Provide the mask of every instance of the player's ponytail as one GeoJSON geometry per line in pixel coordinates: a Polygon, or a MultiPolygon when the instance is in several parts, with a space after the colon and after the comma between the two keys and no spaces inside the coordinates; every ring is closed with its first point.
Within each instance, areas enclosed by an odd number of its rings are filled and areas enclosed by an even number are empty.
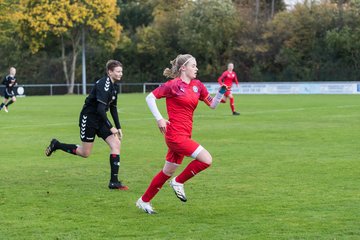
{"type": "Polygon", "coordinates": [[[195,58],[192,55],[188,54],[180,54],[182,55],[178,55],[174,60],[170,61],[171,66],[172,65],[171,69],[169,68],[164,69],[163,75],[168,78],[174,78],[179,77],[181,73],[180,68],[188,63],[191,58],[195,58]]]}

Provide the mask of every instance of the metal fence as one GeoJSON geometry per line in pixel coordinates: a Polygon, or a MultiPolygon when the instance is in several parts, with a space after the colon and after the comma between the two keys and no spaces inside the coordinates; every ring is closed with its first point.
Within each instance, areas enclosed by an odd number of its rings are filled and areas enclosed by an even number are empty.
{"type": "MultiPolygon", "coordinates": [[[[239,84],[239,86],[232,89],[232,94],[360,94],[360,82],[280,82],[249,82],[245,83],[243,82],[239,84]]],[[[63,95],[68,93],[68,86],[65,84],[27,84],[23,85],[18,85],[14,91],[20,93],[17,91],[19,87],[23,88],[25,96],[48,95],[63,95]]],[[[119,93],[143,93],[150,92],[163,83],[120,83],[118,86],[119,93]]],[[[219,85],[216,81],[211,83],[204,83],[210,94],[214,94],[218,91],[219,85]]],[[[82,94],[82,84],[75,84],[73,93],[80,95],[82,94]]],[[[86,93],[88,94],[93,86],[93,84],[86,84],[86,93]]],[[[4,87],[3,84],[0,88],[0,94],[4,94],[4,87]]]]}
{"type": "MultiPolygon", "coordinates": [[[[15,93],[17,93],[17,87],[23,87],[24,91],[24,95],[28,96],[45,95],[63,95],[68,93],[68,84],[26,84],[22,85],[17,85],[14,89],[15,93]]],[[[119,93],[145,93],[151,91],[162,83],[119,83],[119,93]]],[[[76,83],[78,84],[74,84],[74,89],[73,93],[78,95],[82,94],[82,84],[76,83]]],[[[89,93],[94,84],[86,84],[86,93],[89,93]]],[[[0,86],[0,94],[3,95],[4,90],[4,86],[0,86]]]]}

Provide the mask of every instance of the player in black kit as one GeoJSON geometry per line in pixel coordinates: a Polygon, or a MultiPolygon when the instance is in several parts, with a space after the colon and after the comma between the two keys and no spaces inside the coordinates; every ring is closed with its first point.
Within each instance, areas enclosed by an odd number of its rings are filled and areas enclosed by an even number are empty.
{"type": "Polygon", "coordinates": [[[16,98],[13,89],[16,84],[16,79],[15,75],[16,73],[16,69],[13,67],[12,66],[9,70],[9,75],[7,75],[3,80],[3,84],[5,85],[4,96],[4,100],[2,104],[1,102],[0,109],[1,111],[4,107],[5,112],[8,112],[8,109],[9,105],[10,105],[16,101],[16,98]],[[10,100],[8,99],[11,98],[10,100]]]}
{"type": "Polygon", "coordinates": [[[73,144],[67,144],[59,142],[57,139],[52,139],[45,151],[46,156],[50,156],[55,151],[59,149],[71,154],[77,155],[85,158],[90,155],[93,145],[94,140],[96,135],[102,138],[110,147],[110,159],[111,175],[108,187],[111,189],[128,190],[128,187],[122,184],[118,179],[118,175],[120,163],[120,149],[122,136],[123,136],[118,116],[117,107],[117,86],[115,82],[120,81],[123,74],[122,64],[118,61],[114,60],[109,60],[106,65],[106,69],[107,75],[96,82],[88,97],[87,97],[79,118],[80,138],[82,142],[81,146],[73,144]],[[113,126],[107,117],[106,111],[110,110],[115,126],[113,126]]]}

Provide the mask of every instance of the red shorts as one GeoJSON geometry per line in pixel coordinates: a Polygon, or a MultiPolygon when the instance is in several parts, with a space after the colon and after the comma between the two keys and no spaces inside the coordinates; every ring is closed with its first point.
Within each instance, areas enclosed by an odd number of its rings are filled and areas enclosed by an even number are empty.
{"type": "Polygon", "coordinates": [[[166,157],[166,161],[173,163],[180,164],[181,164],[185,156],[190,156],[194,158],[198,155],[198,154],[203,148],[202,146],[188,137],[177,137],[177,138],[174,142],[174,140],[165,139],[168,147],[168,151],[166,157]]]}
{"type": "Polygon", "coordinates": [[[227,90],[224,94],[225,97],[227,97],[232,93],[231,90],[227,90]]]}

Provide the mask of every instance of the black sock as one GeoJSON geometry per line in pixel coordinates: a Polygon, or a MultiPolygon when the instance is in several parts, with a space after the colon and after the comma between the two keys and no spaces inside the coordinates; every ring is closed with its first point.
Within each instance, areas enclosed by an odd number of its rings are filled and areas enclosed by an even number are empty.
{"type": "Polygon", "coordinates": [[[5,105],[6,107],[12,104],[13,102],[13,100],[11,100],[5,105]]]}
{"type": "Polygon", "coordinates": [[[1,103],[0,108],[1,110],[3,108],[5,104],[3,103],[1,103]]]}
{"type": "Polygon", "coordinates": [[[76,153],[77,145],[73,144],[69,144],[61,143],[59,142],[55,147],[57,148],[55,149],[60,149],[65,152],[76,155],[76,153]]]}
{"type": "Polygon", "coordinates": [[[110,159],[111,175],[110,182],[118,182],[118,175],[120,164],[120,155],[114,154],[110,154],[110,159]]]}

